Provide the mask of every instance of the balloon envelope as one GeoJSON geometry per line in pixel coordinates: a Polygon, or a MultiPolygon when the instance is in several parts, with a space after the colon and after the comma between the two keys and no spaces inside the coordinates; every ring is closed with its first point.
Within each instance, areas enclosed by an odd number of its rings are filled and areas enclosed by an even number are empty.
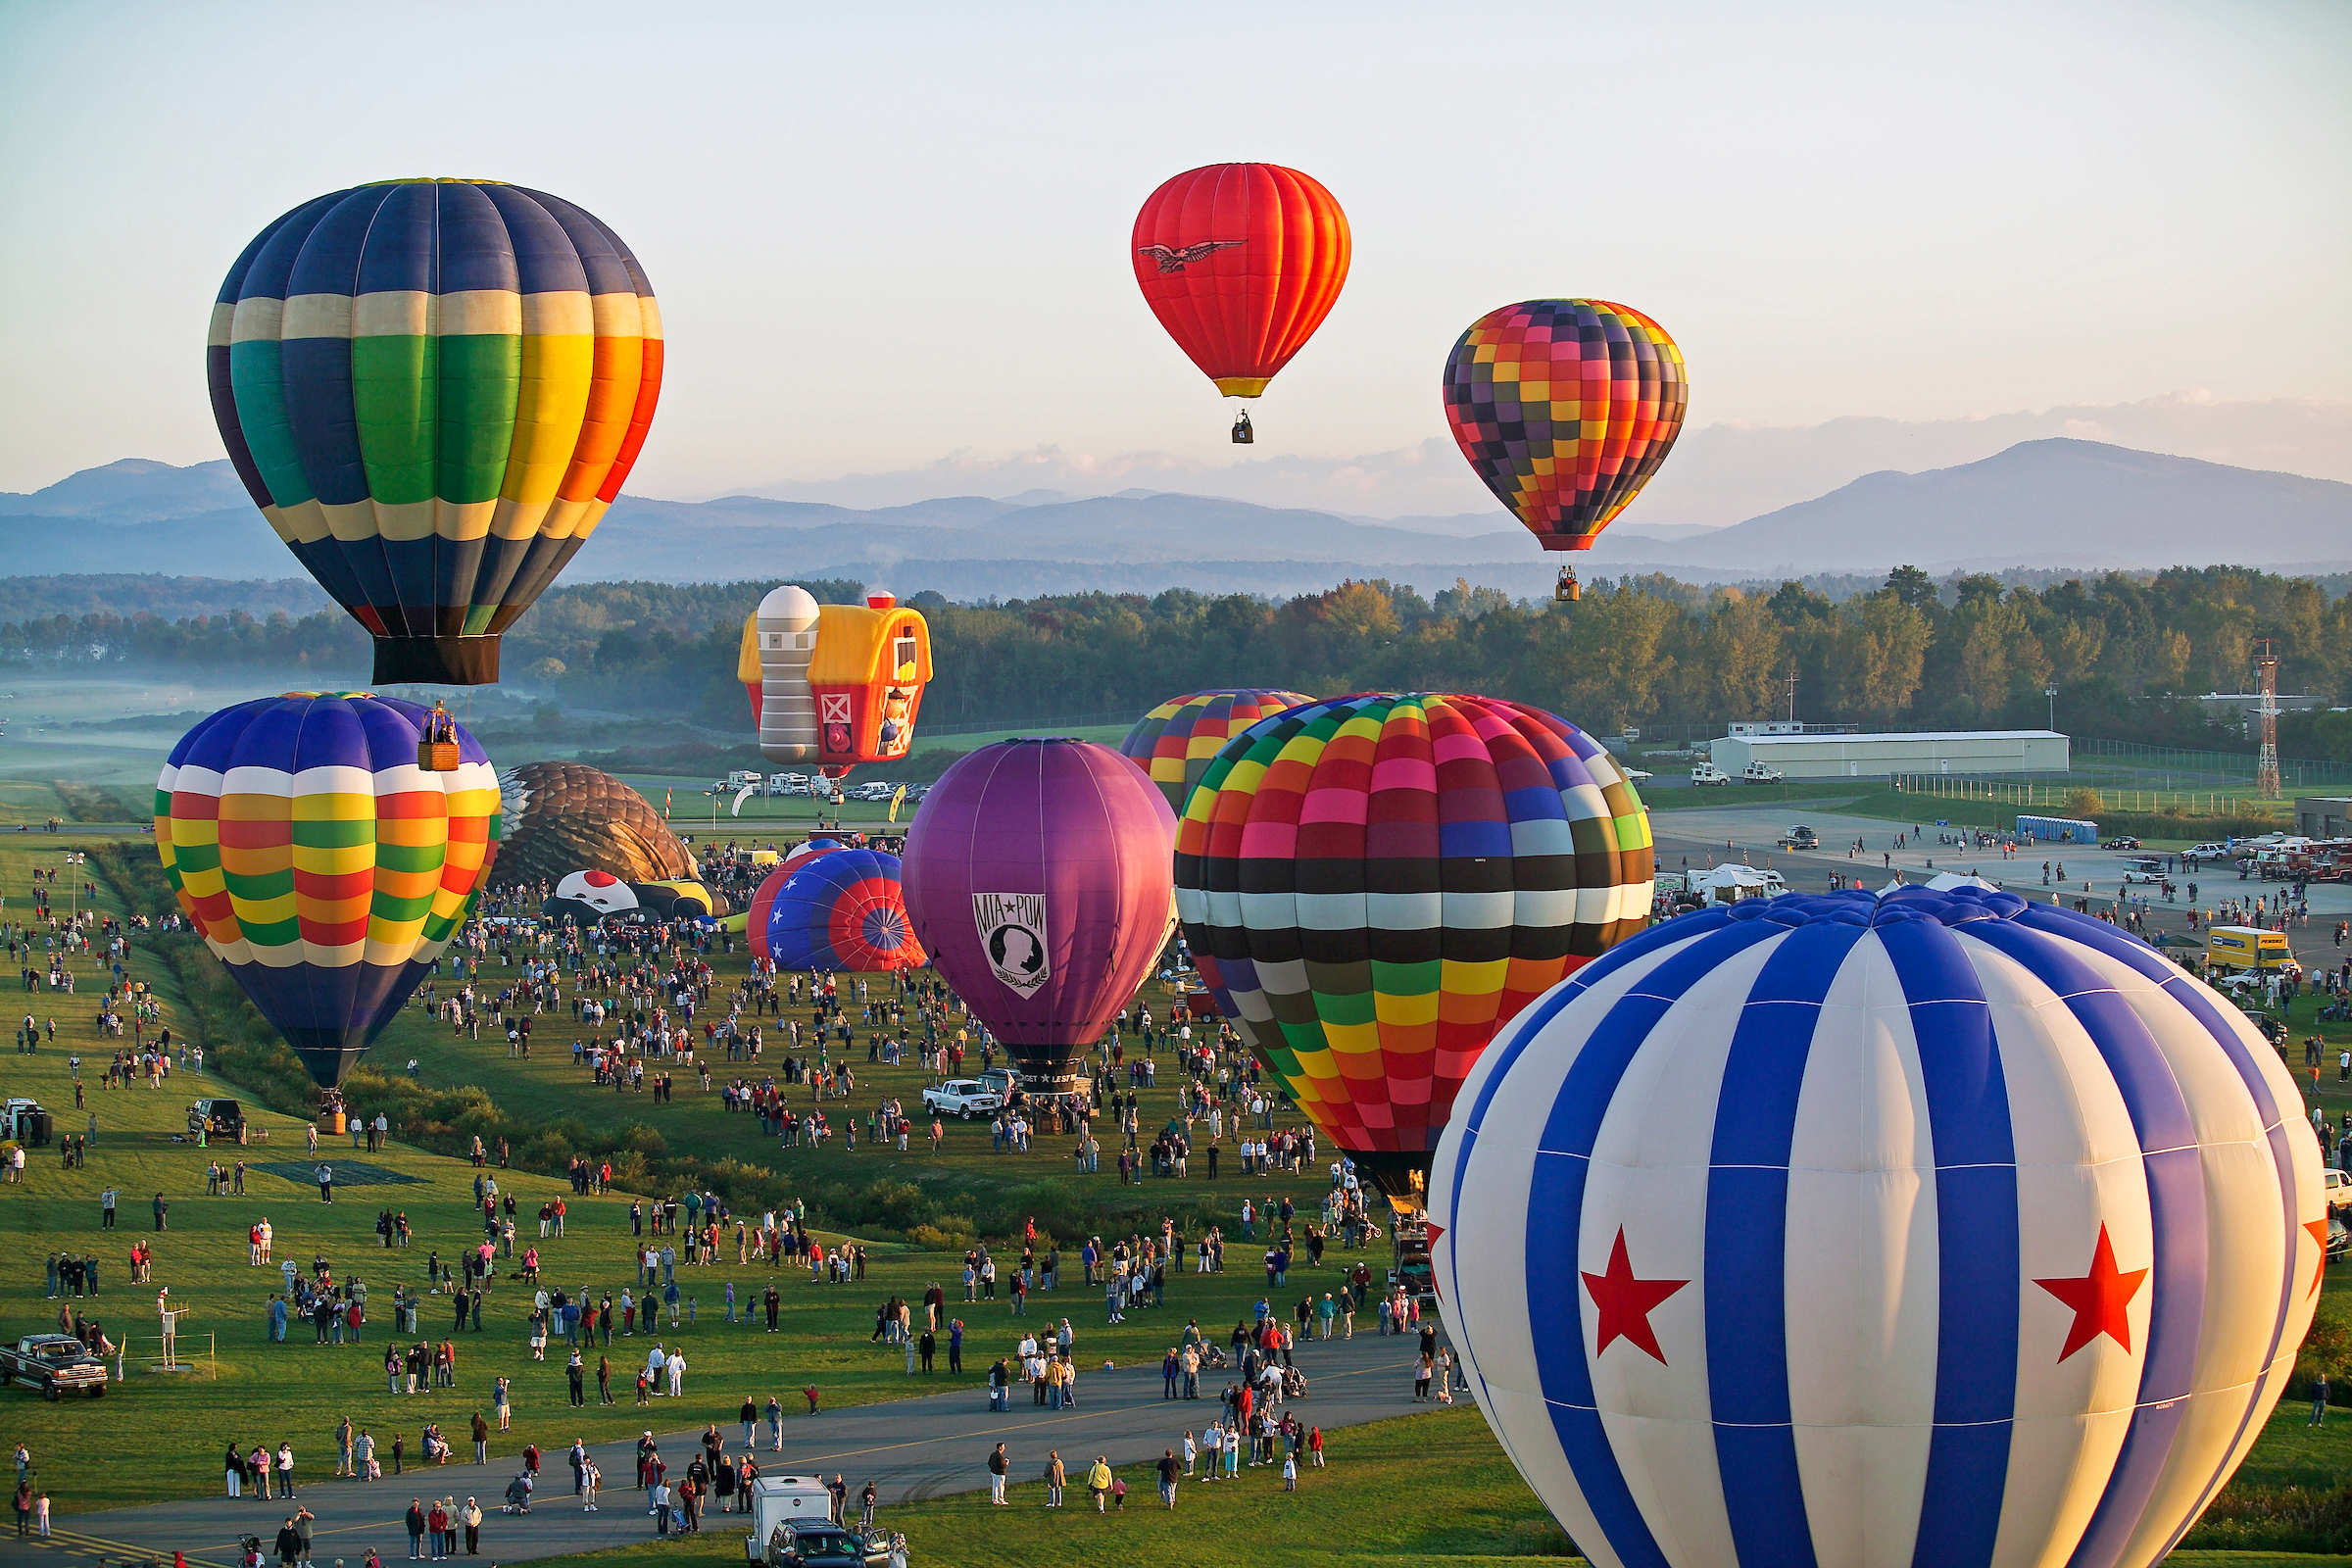
{"type": "Polygon", "coordinates": [[[834,853],[808,857],[786,875],[770,900],[764,941],[769,956],[779,969],[875,972],[921,966],[927,958],[913,936],[904,897],[900,858],[868,849],[843,848],[834,853]]]}
{"type": "Polygon", "coordinates": [[[404,179],[353,187],[303,204],[265,228],[236,261],[216,298],[207,354],[212,405],[229,458],[257,507],[318,583],[376,638],[376,681],[496,682],[499,638],[583,545],[632,469],[661,391],[663,344],[659,311],[642,267],[611,228],[558,197],[491,181],[404,179]]]}
{"type": "Polygon", "coordinates": [[[1445,1317],[1482,1409],[1532,1488],[1596,1562],[2156,1563],[2226,1481],[2284,1389],[2317,1298],[2328,1220],[2319,1151],[2279,1054],[2223,999],[2113,925],[1999,892],[1913,890],[1763,899],[1669,920],[1627,942],[1543,999],[1479,1062],[1438,1152],[1429,1185],[1434,1272],[1445,1317]]]}
{"type": "Polygon", "coordinates": [[[1665,460],[1681,428],[1688,403],[1688,375],[1679,347],[1660,325],[1629,307],[1596,300],[1532,300],[1493,311],[1468,327],[1447,358],[1443,388],[1446,415],[1463,456],[1494,494],[1549,550],[1583,550],[1628,506],[1665,460]]]}
{"type": "Polygon", "coordinates": [[[1181,819],[1187,797],[1225,743],[1265,716],[1311,702],[1300,693],[1279,690],[1225,688],[1182,695],[1159,704],[1135,723],[1121,742],[1120,752],[1143,768],[1181,819]]]}
{"type": "Polygon", "coordinates": [[[692,877],[697,867],[690,849],[671,831],[659,810],[625,783],[595,768],[567,760],[529,763],[500,774],[504,830],[496,880],[503,886],[556,882],[579,869],[600,870],[629,884],[692,877]]]}
{"type": "Polygon", "coordinates": [[[1365,694],[1306,705],[1264,719],[1224,748],[1189,799],[1175,853],[1175,884],[1187,940],[1211,995],[1315,1125],[1396,1196],[1427,1162],[1462,1081],[1495,1031],[1544,990],[1647,922],[1654,860],[1646,810],[1606,749],[1564,720],[1527,705],[1458,694],[1365,694]]]}
{"type": "Polygon", "coordinates": [[[1172,177],[1154,191],[1138,214],[1131,236],[1131,258],[1140,289],[1163,328],[1225,396],[1253,397],[1298,352],[1334,307],[1350,266],[1351,238],[1346,215],[1327,189],[1302,172],[1272,164],[1243,163],[1206,166],[1172,177]]]}
{"type": "Polygon", "coordinates": [[[499,814],[495,772],[477,742],[459,726],[460,767],[448,773],[419,769],[416,748],[428,711],[413,704],[365,694],[288,693],[224,709],[197,724],[175,745],[158,778],[155,812],[158,852],[183,912],[319,1084],[332,1088],[393,1016],[459,929],[496,853],[499,814]]]}
{"type": "Polygon", "coordinates": [[[1056,1094],[1071,1087],[1077,1061],[1131,1000],[1163,949],[1172,922],[1168,846],[1173,818],[1161,795],[1119,754],[1100,745],[1065,739],[1022,739],[982,747],[953,764],[927,794],[907,834],[903,872],[906,903],[918,938],[958,997],[1002,1041],[1033,1090],[1056,1094]]]}

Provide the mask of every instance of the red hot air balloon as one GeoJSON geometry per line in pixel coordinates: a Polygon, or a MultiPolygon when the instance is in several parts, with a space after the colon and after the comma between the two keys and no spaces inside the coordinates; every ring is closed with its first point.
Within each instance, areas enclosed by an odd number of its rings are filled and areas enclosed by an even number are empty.
{"type": "MultiPolygon", "coordinates": [[[[1140,288],[1161,325],[1225,397],[1255,397],[1313,335],[1338,299],[1350,266],[1351,238],[1346,215],[1327,189],[1305,173],[1268,163],[1210,165],[1174,176],[1152,193],[1135,219],[1130,254],[1140,288]]],[[[1247,439],[1246,414],[1234,432],[1236,441],[1247,439]]]]}
{"type": "Polygon", "coordinates": [[[920,944],[975,1016],[1002,1040],[1031,1092],[1052,1095],[1074,1090],[1079,1060],[1131,1000],[1160,954],[1173,924],[1172,813],[1160,793],[1132,762],[1107,747],[1067,739],[1015,739],[981,748],[952,765],[928,794],[908,833],[901,871],[906,905],[920,944]]]}

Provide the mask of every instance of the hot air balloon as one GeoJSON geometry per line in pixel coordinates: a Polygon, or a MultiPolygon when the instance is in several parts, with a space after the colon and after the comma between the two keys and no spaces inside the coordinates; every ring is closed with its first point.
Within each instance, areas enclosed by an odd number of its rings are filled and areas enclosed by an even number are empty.
{"type": "Polygon", "coordinates": [[[806,858],[788,875],[772,899],[763,939],[768,955],[779,969],[874,972],[921,966],[926,960],[922,947],[912,935],[902,886],[902,866],[898,857],[867,849],[845,848],[806,858]]]}
{"type": "MultiPolygon", "coordinates": [[[[1492,311],[1466,329],[1447,358],[1443,392],[1447,418],[1465,459],[1497,499],[1550,551],[1584,550],[1628,506],[1665,460],[1682,426],[1688,400],[1688,376],[1680,349],[1658,323],[1628,307],[1597,300],[1532,300],[1492,311]]],[[[1575,580],[1563,567],[1563,587],[1575,580]]]]}
{"type": "MultiPolygon", "coordinates": [[[[1242,163],[1205,166],[1175,176],[1156,189],[1138,212],[1130,247],[1137,282],[1162,326],[1226,398],[1256,398],[1320,326],[1336,302],[1348,275],[1352,244],[1346,215],[1327,189],[1308,175],[1276,164],[1242,163]]],[[[1246,411],[1235,422],[1235,442],[1252,439],[1246,411]]]]}
{"type": "Polygon", "coordinates": [[[1032,1093],[1070,1093],[1079,1075],[1078,1062],[1133,998],[1162,950],[1171,927],[1168,843],[1174,829],[1166,802],[1133,764],[1106,747],[1068,739],[1017,739],[979,748],[953,764],[927,794],[907,835],[902,869],[906,906],[931,960],[974,1014],[1000,1038],[1032,1093]]]}
{"type": "Polygon", "coordinates": [[[1226,746],[1189,798],[1173,858],[1178,906],[1188,943],[1212,996],[1311,1121],[1393,1198],[1405,1199],[1436,1146],[1462,1081],[1496,1030],[1546,989],[1648,921],[1654,858],[1647,815],[1635,789],[1606,750],[1568,722],[1526,705],[1457,694],[1370,694],[1311,704],[1265,718],[1226,746]]]}
{"type": "Polygon", "coordinates": [[[213,410],[229,458],[257,507],[318,583],[376,638],[376,681],[496,682],[499,640],[585,542],[636,463],[659,398],[663,349],[660,313],[642,268],[619,237],[590,215],[557,197],[492,181],[402,179],[339,190],[293,209],[260,233],[232,267],[215,304],[207,355],[213,410]]]}
{"type": "Polygon", "coordinates": [[[1480,1406],[1531,1487],[1596,1563],[2153,1564],[2163,1559],[2227,1480],[2280,1396],[2317,1301],[2328,1219],[2318,1146],[2278,1054],[2223,999],[2113,925],[1994,890],[1782,897],[1678,917],[1630,940],[1548,995],[1489,1051],[1466,1086],[1432,1171],[1429,1214],[1442,1310],[1480,1406]]]}
{"type": "Polygon", "coordinates": [[[1131,727],[1118,749],[1146,771],[1180,819],[1186,799],[1224,743],[1266,716],[1312,701],[1294,691],[1224,688],[1178,696],[1153,708],[1131,727]]]}
{"type": "Polygon", "coordinates": [[[374,695],[296,692],[230,707],[201,721],[176,743],[157,780],[155,824],[159,854],[178,903],[196,929],[322,1087],[332,1089],[401,1006],[465,920],[496,853],[500,806],[495,771],[471,734],[457,728],[461,764],[450,772],[419,769],[416,752],[429,710],[374,695]]]}
{"type": "Polygon", "coordinates": [[[502,885],[553,883],[582,868],[603,871],[628,884],[693,878],[697,868],[691,850],[670,830],[659,811],[634,790],[610,774],[575,762],[542,760],[499,774],[504,826],[497,879],[502,885]]]}
{"type": "Polygon", "coordinates": [[[763,757],[777,762],[814,762],[827,777],[844,778],[855,765],[905,758],[910,746],[923,690],[932,673],[928,626],[922,614],[881,592],[868,595],[864,606],[819,605],[806,589],[788,583],[770,591],[745,624],[738,655],[738,679],[747,687],[763,757]]]}

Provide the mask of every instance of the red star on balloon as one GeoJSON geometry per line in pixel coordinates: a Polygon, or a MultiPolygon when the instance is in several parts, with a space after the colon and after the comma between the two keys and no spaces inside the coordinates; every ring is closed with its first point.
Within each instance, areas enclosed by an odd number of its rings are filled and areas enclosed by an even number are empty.
{"type": "Polygon", "coordinates": [[[1663,1365],[1667,1364],[1647,1316],[1653,1309],[1687,1285],[1689,1280],[1636,1279],[1631,1267],[1623,1227],[1619,1228],[1605,1274],[1581,1273],[1598,1313],[1596,1355],[1605,1351],[1614,1341],[1622,1337],[1663,1365]]]}
{"type": "Polygon", "coordinates": [[[2316,1295],[2320,1290],[2323,1282],[2327,1258],[2328,1239],[2328,1220],[2324,1218],[2303,1223],[2303,1227],[2311,1234],[2319,1249],[2319,1257],[2309,1295],[2316,1295]]]}
{"type": "Polygon", "coordinates": [[[2065,1360],[2104,1333],[2129,1352],[2132,1348],[2129,1308],[2150,1270],[2119,1271],[2106,1226],[2102,1223],[2087,1274],[2079,1278],[2038,1279],[2034,1282],[2074,1311],[2075,1317],[2058,1360],[2065,1360]]]}

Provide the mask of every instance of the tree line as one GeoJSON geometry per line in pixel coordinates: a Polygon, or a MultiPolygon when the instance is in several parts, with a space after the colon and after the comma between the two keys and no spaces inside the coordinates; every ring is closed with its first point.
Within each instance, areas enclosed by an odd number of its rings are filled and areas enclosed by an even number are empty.
{"type": "MultiPolygon", "coordinates": [[[[1278,686],[1319,695],[1373,689],[1459,689],[1534,702],[1598,732],[1785,716],[1788,676],[1795,672],[1797,718],[1902,728],[2040,727],[2051,718],[2074,735],[2228,751],[2248,747],[2239,719],[2209,721],[2196,694],[2250,691],[2255,640],[2278,639],[2282,692],[2314,694],[2340,708],[2352,697],[2352,602],[2319,581],[2229,566],[2081,576],[2032,584],[1977,573],[1942,580],[1906,565],[1874,588],[1839,599],[1800,582],[1718,588],[1654,575],[1594,582],[1577,605],[1522,601],[1462,581],[1426,597],[1414,587],[1375,578],[1282,601],[1172,589],[1155,596],[1082,594],[959,606],[927,591],[909,599],[931,621],[936,674],[922,711],[931,722],[1018,723],[1142,710],[1177,692],[1220,685],[1278,686]]],[[[745,700],[734,674],[741,622],[773,582],[718,584],[591,583],[557,587],[506,636],[505,675],[557,704],[742,728],[745,700]]],[[[312,671],[321,683],[365,680],[368,639],[340,610],[306,616],[69,614],[0,624],[0,662],[60,666],[138,665],[312,671]]],[[[2292,755],[2352,760],[2352,714],[2320,712],[2281,720],[2282,747],[2292,755]]],[[[857,602],[861,583],[828,579],[804,584],[825,602],[857,602]]]]}

